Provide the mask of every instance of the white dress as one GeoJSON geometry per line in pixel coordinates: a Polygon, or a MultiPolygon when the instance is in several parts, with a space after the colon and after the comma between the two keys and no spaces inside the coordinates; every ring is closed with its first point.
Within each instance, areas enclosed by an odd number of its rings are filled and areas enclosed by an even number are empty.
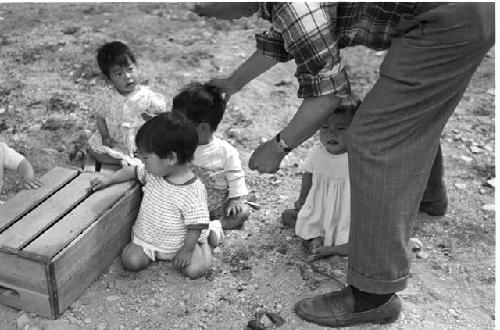
{"type": "Polygon", "coordinates": [[[334,246],[344,244],[348,242],[349,235],[350,215],[350,190],[347,153],[336,155],[328,153],[326,149],[321,143],[317,143],[310,150],[302,167],[303,171],[312,173],[312,185],[305,202],[298,215],[295,229],[296,235],[306,240],[318,237],[324,237],[324,246],[334,246]]]}

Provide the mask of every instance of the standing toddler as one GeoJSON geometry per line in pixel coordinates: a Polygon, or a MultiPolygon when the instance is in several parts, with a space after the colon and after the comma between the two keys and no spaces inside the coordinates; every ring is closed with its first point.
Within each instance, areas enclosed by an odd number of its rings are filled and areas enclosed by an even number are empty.
{"type": "Polygon", "coordinates": [[[361,103],[360,99],[352,94],[349,98],[343,100],[340,107],[330,116],[324,126],[320,128],[319,143],[315,144],[309,152],[302,168],[304,170],[300,195],[295,204],[295,209],[285,210],[282,215],[283,221],[292,224],[296,218],[295,229],[296,235],[306,240],[311,240],[313,257],[318,258],[334,254],[347,255],[347,245],[349,237],[350,215],[350,192],[347,151],[344,138],[346,130],[350,124],[355,112],[361,103]]]}

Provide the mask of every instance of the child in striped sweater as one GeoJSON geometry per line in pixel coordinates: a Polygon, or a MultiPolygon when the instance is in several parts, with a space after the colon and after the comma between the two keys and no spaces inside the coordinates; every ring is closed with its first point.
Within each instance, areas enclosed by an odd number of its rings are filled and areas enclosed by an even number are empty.
{"type": "Polygon", "coordinates": [[[189,278],[194,279],[204,275],[211,265],[212,259],[212,247],[217,246],[223,234],[220,221],[209,221],[206,190],[202,182],[187,166],[193,158],[198,142],[196,129],[184,115],[177,113],[164,113],[153,118],[143,124],[134,139],[144,164],[133,167],[125,167],[110,176],[93,180],[90,185],[92,190],[101,189],[112,184],[137,179],[143,184],[143,197],[138,216],[132,231],[132,240],[124,249],[121,256],[125,268],[132,271],[141,270],[156,260],[171,260],[189,278]]]}

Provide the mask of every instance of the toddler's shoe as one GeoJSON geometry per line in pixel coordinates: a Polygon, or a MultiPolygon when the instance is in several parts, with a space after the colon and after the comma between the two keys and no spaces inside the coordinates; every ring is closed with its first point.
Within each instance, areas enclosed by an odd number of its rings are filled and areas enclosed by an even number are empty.
{"type": "Polygon", "coordinates": [[[222,242],[224,238],[224,231],[223,231],[221,222],[218,220],[214,220],[210,222],[209,226],[209,230],[208,243],[214,248],[219,246],[222,242]]]}
{"type": "Polygon", "coordinates": [[[299,211],[295,209],[285,209],[282,214],[281,216],[281,220],[284,226],[294,228],[296,223],[299,211]]]}

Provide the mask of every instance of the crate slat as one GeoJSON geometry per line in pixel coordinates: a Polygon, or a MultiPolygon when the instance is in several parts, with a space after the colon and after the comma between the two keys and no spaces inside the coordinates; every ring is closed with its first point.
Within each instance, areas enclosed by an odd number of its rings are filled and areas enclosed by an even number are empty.
{"type": "Polygon", "coordinates": [[[89,173],[81,173],[80,175],[49,197],[46,201],[35,208],[29,213],[20,219],[10,227],[0,234],[0,247],[10,250],[18,250],[30,242],[44,230],[51,225],[67,212],[84,199],[88,194],[89,181],[96,176],[89,173]]]}
{"type": "Polygon", "coordinates": [[[40,178],[43,185],[39,189],[25,190],[21,191],[0,207],[0,232],[23,216],[57,190],[78,175],[79,171],[78,170],[59,167],[56,167],[40,178]]]}
{"type": "Polygon", "coordinates": [[[35,253],[46,258],[52,258],[67,245],[100,216],[120,199],[123,195],[136,182],[131,181],[111,186],[103,190],[97,191],[88,197],[85,202],[79,205],[35,240],[23,249],[23,252],[35,253]]]}

